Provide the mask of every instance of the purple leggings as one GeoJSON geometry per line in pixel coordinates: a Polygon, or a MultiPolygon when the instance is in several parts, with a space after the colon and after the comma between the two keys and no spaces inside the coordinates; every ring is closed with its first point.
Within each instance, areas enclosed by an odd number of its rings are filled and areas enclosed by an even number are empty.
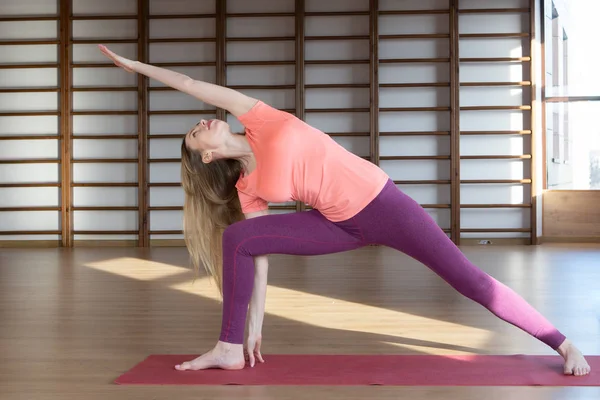
{"type": "Polygon", "coordinates": [[[463,295],[479,303],[501,319],[518,327],[556,350],[566,338],[551,323],[514,291],[487,274],[471,263],[419,204],[396,188],[390,180],[379,195],[364,209],[351,219],[336,223],[327,220],[322,214],[315,210],[305,212],[263,216],[238,222],[228,227],[223,236],[223,309],[221,341],[239,344],[244,343],[245,323],[254,283],[254,257],[271,254],[301,255],[305,256],[328,254],[356,249],[371,244],[384,245],[398,250],[423,263],[463,295]]]}

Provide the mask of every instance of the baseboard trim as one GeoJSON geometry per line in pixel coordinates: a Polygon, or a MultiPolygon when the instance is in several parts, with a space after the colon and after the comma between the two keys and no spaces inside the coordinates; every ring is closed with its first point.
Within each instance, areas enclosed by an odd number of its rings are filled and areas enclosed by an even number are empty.
{"type": "Polygon", "coordinates": [[[73,247],[133,247],[137,247],[139,242],[136,240],[74,240],[73,243],[73,247]]]}
{"type": "Polygon", "coordinates": [[[62,243],[57,240],[0,240],[0,248],[56,248],[61,247],[62,243]]]}
{"type": "Polygon", "coordinates": [[[600,244],[600,236],[588,237],[575,237],[553,236],[542,236],[540,239],[540,243],[556,243],[577,244],[579,243],[584,244],[600,244]]]}
{"type": "Polygon", "coordinates": [[[151,239],[150,242],[150,246],[153,247],[185,247],[185,241],[182,239],[151,239]]]}
{"type": "Polygon", "coordinates": [[[460,246],[513,246],[522,245],[530,245],[531,242],[529,238],[466,238],[460,238],[460,246]]]}
{"type": "MultiPolygon", "coordinates": [[[[479,238],[470,238],[466,239],[461,239],[461,246],[508,246],[529,245],[531,241],[527,238],[479,238]]],[[[72,247],[79,248],[118,247],[138,247],[138,240],[75,240],[72,247]]],[[[57,248],[62,246],[61,241],[12,240],[8,241],[0,241],[0,248],[57,248]]],[[[540,238],[540,243],[600,243],[600,237],[595,238],[540,238]]],[[[185,243],[183,239],[152,239],[150,242],[150,247],[185,247],[185,243]]]]}

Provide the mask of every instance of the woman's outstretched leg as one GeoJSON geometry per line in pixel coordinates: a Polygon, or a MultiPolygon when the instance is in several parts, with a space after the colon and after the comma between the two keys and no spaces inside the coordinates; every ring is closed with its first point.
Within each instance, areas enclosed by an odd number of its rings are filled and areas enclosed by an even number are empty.
{"type": "Polygon", "coordinates": [[[399,191],[391,181],[377,199],[354,219],[363,230],[364,237],[368,240],[397,249],[426,265],[460,293],[485,307],[491,312],[505,321],[523,330],[546,344],[566,358],[565,373],[582,374],[589,372],[589,367],[580,352],[542,315],[513,290],[495,279],[470,262],[418,203],[399,191]]]}
{"type": "Polygon", "coordinates": [[[245,323],[248,304],[251,298],[254,279],[254,257],[271,254],[301,255],[305,256],[329,254],[355,249],[364,245],[359,230],[352,225],[337,225],[329,221],[316,210],[306,212],[264,216],[243,221],[230,226],[223,235],[223,314],[220,341],[238,344],[243,343],[245,323]]]}

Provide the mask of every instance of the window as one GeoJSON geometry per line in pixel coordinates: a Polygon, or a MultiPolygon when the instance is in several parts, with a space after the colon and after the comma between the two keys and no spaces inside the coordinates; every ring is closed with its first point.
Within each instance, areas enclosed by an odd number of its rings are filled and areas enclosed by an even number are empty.
{"type": "Polygon", "coordinates": [[[600,125],[597,121],[600,117],[600,76],[597,72],[600,65],[600,53],[593,50],[597,47],[595,18],[600,12],[600,0],[542,0],[544,7],[544,74],[546,166],[546,189],[600,189],[600,125]]]}

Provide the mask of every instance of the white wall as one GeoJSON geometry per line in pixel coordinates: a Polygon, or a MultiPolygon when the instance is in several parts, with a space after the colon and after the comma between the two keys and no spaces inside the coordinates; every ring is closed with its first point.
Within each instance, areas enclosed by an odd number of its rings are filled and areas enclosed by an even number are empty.
{"type": "MultiPolygon", "coordinates": [[[[83,139],[85,135],[138,135],[137,77],[108,65],[73,69],[73,88],[94,87],[95,91],[73,92],[73,155],[76,160],[99,158],[116,160],[112,163],[73,163],[73,200],[75,206],[137,207],[137,163],[121,163],[119,159],[137,159],[137,139],[83,139]],[[77,187],[81,183],[103,184],[109,182],[126,183],[131,187],[77,187]],[[129,111],[130,115],[87,115],[88,111],[129,111]],[[106,91],[104,87],[131,87],[130,91],[106,91]]],[[[159,207],[182,207],[183,194],[179,184],[180,137],[201,118],[215,118],[214,108],[171,90],[158,90],[164,85],[151,80],[149,96],[149,160],[171,158],[175,161],[149,163],[149,224],[153,239],[176,239],[182,236],[159,232],[181,230],[182,210],[155,210],[159,207]],[[152,138],[157,135],[173,135],[173,138],[152,138]]],[[[215,43],[201,38],[215,38],[216,18],[155,19],[156,14],[215,14],[215,3],[186,0],[150,0],[150,62],[215,63],[215,43]],[[164,42],[174,38],[200,38],[198,42],[164,42]]],[[[349,133],[334,137],[342,146],[364,157],[370,154],[370,138],[350,135],[354,132],[369,132],[369,87],[363,88],[306,88],[306,121],[326,132],[349,133]],[[362,112],[320,113],[315,109],[337,107],[365,108],[362,112]]],[[[384,111],[390,107],[450,107],[449,87],[427,87],[380,87],[379,132],[433,132],[450,130],[449,111],[384,111]]],[[[353,40],[305,40],[305,84],[369,84],[369,64],[310,64],[312,60],[369,60],[369,39],[353,40]]],[[[450,180],[450,160],[383,160],[380,166],[395,180],[416,180],[399,187],[422,204],[450,204],[450,184],[419,184],[423,180],[450,180]]],[[[226,85],[291,85],[287,88],[243,90],[277,107],[295,110],[295,65],[268,66],[227,65],[226,85]]],[[[449,63],[416,62],[379,65],[380,84],[420,84],[449,82],[449,63]]],[[[381,136],[380,156],[449,156],[450,136],[421,134],[413,136],[381,136]]],[[[381,15],[378,22],[380,35],[449,33],[448,13],[427,15],[381,15]]],[[[518,184],[462,184],[461,204],[512,204],[529,202],[530,186],[518,184]]],[[[227,18],[227,37],[273,36],[293,37],[296,31],[294,16],[227,18]]],[[[531,129],[527,111],[461,111],[461,131],[491,131],[531,129]]],[[[477,209],[464,208],[461,212],[462,228],[530,228],[529,208],[477,209]]],[[[449,39],[381,39],[379,47],[379,58],[449,58],[449,39]]],[[[493,136],[462,136],[460,146],[462,155],[515,155],[531,153],[528,136],[513,135],[493,136]]],[[[295,40],[265,42],[227,42],[226,61],[295,60],[295,40]]],[[[529,160],[461,160],[461,179],[529,179],[529,160]]],[[[501,82],[529,80],[529,63],[461,63],[460,78],[463,82],[501,82]]],[[[520,105],[529,103],[529,88],[484,86],[460,88],[460,106],[520,105]]],[[[305,36],[369,35],[369,15],[344,16],[305,16],[305,36]]],[[[528,32],[528,14],[460,14],[460,33],[528,32]]],[[[134,209],[126,211],[74,211],[74,230],[138,230],[138,212],[134,209]]],[[[460,39],[460,57],[515,57],[528,55],[527,40],[516,38],[470,39],[460,39]]],[[[73,39],[137,39],[137,20],[117,19],[96,21],[73,21],[73,39]]],[[[59,211],[13,212],[0,212],[0,230],[60,230],[59,211]]],[[[0,188],[0,206],[60,206],[60,188],[0,188]]],[[[59,158],[61,145],[57,139],[0,141],[0,158],[59,158]]],[[[59,164],[0,164],[0,182],[60,182],[59,164]]],[[[58,87],[57,67],[40,69],[1,69],[0,87],[58,87]]],[[[36,94],[0,93],[1,111],[58,110],[58,94],[53,92],[36,94]]],[[[58,117],[0,117],[0,134],[58,134],[58,117]]],[[[37,46],[34,53],[29,46],[1,46],[0,63],[57,62],[57,44],[37,46]]],[[[73,0],[73,14],[137,14],[137,0],[73,0]]],[[[27,22],[16,30],[10,23],[0,22],[0,39],[35,37],[57,39],[56,21],[27,22]]],[[[295,0],[262,1],[227,0],[227,13],[266,12],[294,13],[295,0]]],[[[369,0],[306,1],[305,11],[368,11],[369,0]]],[[[449,0],[379,0],[381,10],[447,9],[449,0]]],[[[56,4],[18,4],[16,0],[9,0],[8,14],[57,14],[56,4]]],[[[73,44],[73,63],[106,63],[93,44],[73,44]]],[[[461,8],[528,7],[528,0],[479,1],[461,0],[461,8]]],[[[171,67],[194,78],[215,82],[215,65],[171,67]]],[[[450,208],[426,208],[442,228],[450,229],[450,208]]],[[[125,57],[137,58],[137,43],[107,44],[125,57]]],[[[461,237],[528,237],[527,233],[463,233],[461,237]]],[[[137,239],[137,235],[76,235],[74,239],[137,239]]],[[[0,240],[58,238],[59,236],[0,236],[0,240]]],[[[233,129],[241,129],[240,122],[231,116],[227,118],[233,129]]]]}

